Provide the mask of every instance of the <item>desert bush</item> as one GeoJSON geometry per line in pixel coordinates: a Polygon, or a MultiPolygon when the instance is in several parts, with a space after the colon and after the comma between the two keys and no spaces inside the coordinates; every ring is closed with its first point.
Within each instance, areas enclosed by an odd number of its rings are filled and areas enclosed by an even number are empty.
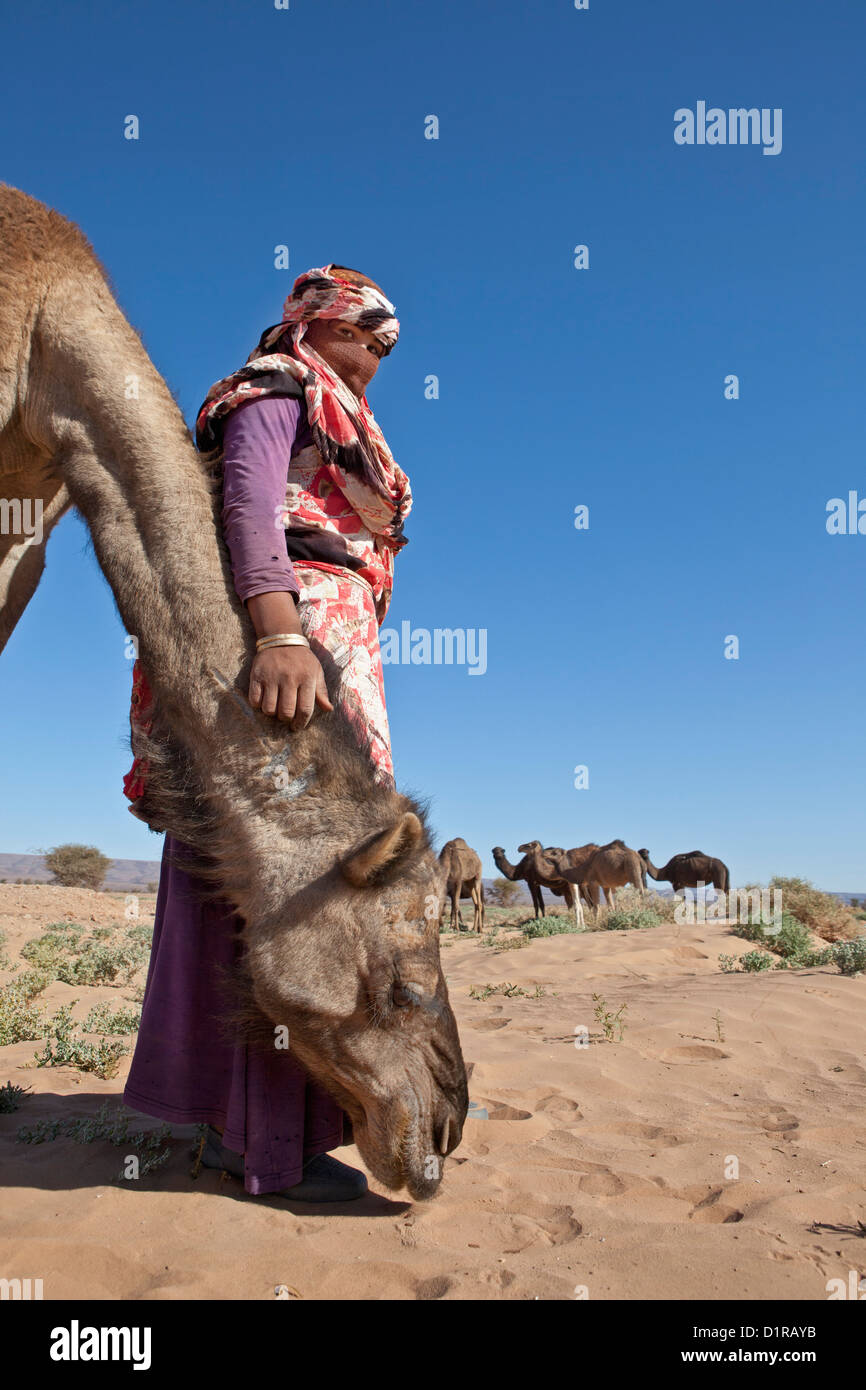
{"type": "Polygon", "coordinates": [[[782,893],[783,912],[791,915],[824,939],[831,942],[844,939],[855,939],[859,934],[860,930],[857,918],[848,905],[841,900],[818,890],[807,880],[796,877],[773,876],[769,882],[770,888],[782,893]]]}
{"type": "Polygon", "coordinates": [[[523,936],[528,940],[562,934],[572,934],[581,930],[575,923],[573,915],[569,913],[567,916],[557,915],[551,915],[541,919],[528,919],[520,928],[523,936]]]}
{"type": "Polygon", "coordinates": [[[498,877],[486,888],[485,893],[488,902],[493,905],[505,908],[515,905],[522,899],[522,888],[520,884],[504,877],[498,877]]]}
{"type": "Polygon", "coordinates": [[[11,1082],[7,1082],[0,1089],[0,1113],[11,1113],[20,1108],[21,1099],[30,1092],[30,1088],[23,1088],[11,1082]]]}
{"type": "Polygon", "coordinates": [[[115,1074],[121,1057],[131,1051],[125,1043],[102,1040],[97,1044],[91,1043],[81,1036],[74,1033],[71,1015],[72,1003],[61,1007],[47,1024],[47,1034],[43,1052],[35,1054],[34,1061],[37,1067],[54,1066],[68,1066],[109,1079],[115,1074]]]}
{"type": "Polygon", "coordinates": [[[812,952],[811,938],[806,926],[790,913],[784,912],[780,923],[761,921],[735,924],[732,928],[734,934],[751,942],[766,946],[770,950],[785,958],[806,956],[812,952]]]}
{"type": "Polygon", "coordinates": [[[0,1046],[7,1046],[18,1042],[37,1040],[45,1036],[47,1024],[41,1010],[32,1003],[26,991],[22,989],[17,981],[0,990],[0,1046]]]}
{"type": "Polygon", "coordinates": [[[748,973],[754,973],[772,969],[774,965],[773,956],[767,953],[755,950],[747,953],[741,958],[740,963],[742,970],[748,973]]]}
{"type": "Polygon", "coordinates": [[[50,971],[37,968],[24,971],[17,976],[15,983],[22,991],[28,1001],[33,999],[45,989],[55,977],[50,971]]]}
{"type": "Polygon", "coordinates": [[[589,929],[595,931],[603,931],[645,929],[660,926],[662,920],[650,907],[635,906],[631,907],[617,907],[612,910],[605,910],[600,913],[595,922],[591,923],[589,929]]]}
{"type": "Polygon", "coordinates": [[[842,941],[835,943],[832,949],[833,962],[843,975],[853,976],[866,971],[866,936],[862,936],[852,941],[842,941]]]}
{"type": "Polygon", "coordinates": [[[108,928],[96,928],[87,939],[82,937],[83,929],[75,924],[53,924],[45,934],[23,947],[21,955],[39,970],[65,983],[90,985],[107,984],[127,984],[148,958],[149,948],[142,936],[142,928],[138,926],[128,929],[121,940],[109,940],[115,934],[108,928]]]}
{"type": "Polygon", "coordinates": [[[100,888],[111,862],[96,847],[70,843],[52,848],[45,856],[45,865],[56,883],[68,887],[100,888]]]}
{"type": "Polygon", "coordinates": [[[127,1035],[136,1032],[140,1026],[141,1016],[140,1011],[120,1008],[114,1011],[109,1004],[103,1002],[91,1008],[82,1026],[84,1033],[127,1035]]]}
{"type": "Polygon", "coordinates": [[[143,1177],[164,1163],[169,1156],[170,1150],[163,1146],[172,1133],[167,1123],[154,1130],[129,1133],[130,1116],[124,1115],[120,1109],[110,1112],[106,1101],[95,1117],[41,1121],[31,1128],[23,1127],[18,1130],[17,1137],[18,1142],[29,1144],[52,1142],[60,1137],[69,1137],[81,1144],[103,1141],[135,1151],[139,1160],[139,1177],[143,1177]]]}

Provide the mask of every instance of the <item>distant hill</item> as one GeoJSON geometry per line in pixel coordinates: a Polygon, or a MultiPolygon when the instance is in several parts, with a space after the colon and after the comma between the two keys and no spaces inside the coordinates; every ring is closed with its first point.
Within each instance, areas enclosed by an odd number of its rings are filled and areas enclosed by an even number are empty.
{"type": "MultiPolygon", "coordinates": [[[[160,861],[112,859],[103,886],[107,891],[146,891],[149,884],[158,884],[160,870],[160,861]]],[[[0,854],[0,880],[13,884],[17,878],[49,883],[53,881],[46,868],[43,856],[23,854],[0,854]]],[[[866,890],[858,892],[833,892],[833,896],[850,903],[853,898],[866,903],[866,890]]],[[[531,904],[531,898],[524,882],[518,882],[520,896],[514,899],[515,904],[531,904]]],[[[563,903],[562,899],[543,889],[544,902],[563,903]]],[[[663,894],[671,892],[668,885],[649,885],[663,894]]],[[[495,880],[485,877],[484,886],[487,891],[495,880]]]]}
{"type": "MultiPolygon", "coordinates": [[[[103,886],[106,891],[147,891],[148,884],[158,884],[161,862],[125,859],[112,859],[103,886]]],[[[43,856],[23,854],[0,854],[0,879],[12,884],[18,879],[27,879],[37,882],[54,882],[46,868],[43,856]]]]}

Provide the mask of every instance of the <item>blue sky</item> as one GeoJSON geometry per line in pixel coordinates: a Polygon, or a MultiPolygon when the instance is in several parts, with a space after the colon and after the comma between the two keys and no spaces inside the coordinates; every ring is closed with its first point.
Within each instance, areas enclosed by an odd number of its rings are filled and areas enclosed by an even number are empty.
{"type": "MultiPolygon", "coordinates": [[[[482,677],[454,665],[385,668],[398,782],[432,797],[439,840],[463,834],[494,872],[489,848],[534,838],[566,846],[621,836],[657,860],[697,846],[728,861],[736,882],[799,873],[832,890],[864,890],[863,614],[866,536],[828,536],[826,501],[866,487],[863,442],[864,9],[860,0],[733,0],[722,6],[594,0],[584,12],[570,4],[446,0],[422,7],[379,0],[294,0],[286,12],[268,2],[21,7],[4,15],[5,83],[0,103],[1,176],[78,221],[110,273],[120,301],[190,419],[211,382],[241,363],[302,269],[334,259],[378,280],[397,306],[402,338],[369,390],[370,403],[416,494],[387,626],[486,628],[489,666],[482,677]],[[673,112],[703,100],[710,106],[783,109],[783,151],[766,157],[759,146],[677,146],[673,112]],[[289,245],[290,271],[274,269],[274,246],[289,245]],[[127,114],[140,117],[141,139],[122,138],[127,114]],[[724,660],[726,635],[740,637],[740,660],[724,660]],[[573,268],[575,245],[589,246],[589,269],[573,268]],[[740,399],[724,399],[727,374],[739,376],[740,399]],[[573,527],[576,505],[589,506],[589,530],[573,527]],[[589,788],[574,789],[575,765],[589,767],[589,788]],[[440,399],[424,399],[428,374],[440,378],[440,399]],[[423,138],[428,115],[439,116],[439,140],[423,138]]],[[[0,661],[0,851],[25,852],[74,838],[118,857],[158,858],[162,842],[128,814],[122,793],[130,675],[120,623],[79,519],[67,518],[51,540],[44,582],[0,661]]]]}

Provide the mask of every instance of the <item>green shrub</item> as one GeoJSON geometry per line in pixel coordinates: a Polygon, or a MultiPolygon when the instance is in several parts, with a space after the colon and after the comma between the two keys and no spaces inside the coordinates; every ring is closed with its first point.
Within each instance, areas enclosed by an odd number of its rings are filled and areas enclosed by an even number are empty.
{"type": "Polygon", "coordinates": [[[752,951],[745,954],[741,959],[740,963],[743,970],[748,973],[754,973],[772,969],[774,965],[774,961],[772,955],[758,951],[752,951]]]}
{"type": "Polygon", "coordinates": [[[104,1079],[110,1079],[116,1072],[120,1059],[131,1050],[125,1043],[101,1040],[99,1044],[93,1044],[74,1033],[71,1012],[74,1003],[62,1006],[48,1023],[46,1041],[42,1052],[35,1055],[34,1060],[37,1067],[54,1066],[70,1066],[82,1071],[95,1074],[104,1079]]]}
{"type": "Polygon", "coordinates": [[[84,1033],[92,1033],[126,1035],[136,1032],[140,1026],[141,1016],[140,1011],[120,1008],[114,1011],[107,1003],[100,1003],[91,1008],[82,1026],[84,1033]]]}
{"type": "Polygon", "coordinates": [[[0,1090],[0,1113],[11,1113],[20,1108],[20,1102],[23,1097],[30,1092],[30,1088],[23,1088],[8,1081],[0,1090]]]}
{"type": "Polygon", "coordinates": [[[96,847],[77,844],[65,844],[51,849],[45,856],[45,866],[52,875],[55,883],[65,886],[99,889],[111,862],[96,847]]]}
{"type": "Polygon", "coordinates": [[[65,983],[89,985],[110,984],[127,984],[149,957],[150,928],[146,941],[142,936],[141,925],[128,929],[121,940],[108,940],[116,934],[110,928],[96,928],[86,939],[82,935],[83,929],[75,924],[54,924],[47,933],[26,945],[20,953],[39,970],[65,983]]]}
{"type": "Polygon", "coordinates": [[[832,959],[841,973],[847,976],[853,976],[866,971],[866,935],[855,940],[836,942],[832,949],[832,959]]]}
{"type": "Polygon", "coordinates": [[[60,1137],[69,1137],[81,1144],[104,1141],[136,1151],[139,1159],[139,1177],[145,1177],[169,1158],[170,1150],[162,1147],[171,1134],[170,1126],[165,1124],[154,1130],[129,1133],[129,1126],[132,1117],[124,1115],[120,1109],[110,1112],[106,1101],[95,1117],[46,1121],[41,1121],[31,1128],[21,1127],[17,1134],[18,1142],[29,1144],[52,1142],[60,1137]]]}
{"type": "Polygon", "coordinates": [[[525,922],[520,928],[523,935],[528,940],[562,934],[570,934],[580,931],[575,922],[573,916],[549,916],[538,920],[531,919],[525,922]]]}
{"type": "Polygon", "coordinates": [[[859,933],[856,917],[848,905],[833,895],[819,891],[807,880],[796,877],[773,876],[769,882],[769,887],[781,893],[783,912],[792,915],[822,938],[831,942],[843,939],[855,939],[859,933]]]}
{"type": "Polygon", "coordinates": [[[40,1009],[30,1002],[30,997],[26,990],[22,990],[17,981],[0,990],[0,1047],[23,1041],[39,1040],[46,1035],[46,1021],[40,1009]]]}
{"type": "Polygon", "coordinates": [[[661,926],[661,919],[652,908],[646,907],[622,908],[618,907],[600,915],[598,921],[590,929],[600,931],[644,929],[661,926]]]}

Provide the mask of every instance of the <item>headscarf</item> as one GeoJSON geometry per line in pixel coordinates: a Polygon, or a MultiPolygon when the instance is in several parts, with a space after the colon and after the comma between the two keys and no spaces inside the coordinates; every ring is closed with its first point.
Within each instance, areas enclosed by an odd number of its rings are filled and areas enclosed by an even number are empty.
{"type": "Polygon", "coordinates": [[[265,330],[244,366],[212,386],[197,416],[196,443],[208,462],[216,462],[222,454],[222,431],[226,415],[239,405],[258,396],[286,394],[286,375],[302,386],[312,438],[330,473],[333,482],[367,524],[395,550],[407,543],[401,528],[413,502],[409,480],[394,459],[364,395],[358,398],[305,339],[308,322],[316,318],[345,319],[369,331],[382,343],[387,357],[400,334],[394,306],[378,289],[341,280],[331,264],[300,274],[285,302],[281,322],[265,330]],[[277,351],[281,342],[291,347],[289,351],[277,351]]]}

